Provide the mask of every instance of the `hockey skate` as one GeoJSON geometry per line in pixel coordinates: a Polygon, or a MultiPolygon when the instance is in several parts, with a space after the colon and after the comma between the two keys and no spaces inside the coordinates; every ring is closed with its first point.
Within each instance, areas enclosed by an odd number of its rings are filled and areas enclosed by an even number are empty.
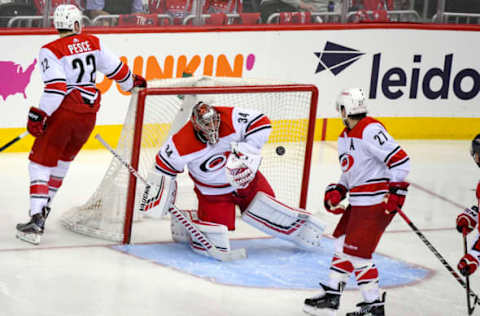
{"type": "Polygon", "coordinates": [[[16,225],[17,232],[16,237],[21,240],[28,242],[37,246],[40,242],[42,234],[43,235],[46,218],[47,218],[50,211],[50,207],[45,206],[41,213],[36,214],[32,216],[29,222],[25,223],[20,223],[16,225]]]}
{"type": "Polygon", "coordinates": [[[355,312],[347,313],[346,316],[383,316],[385,315],[385,311],[384,309],[386,292],[384,292],[381,299],[376,300],[370,303],[364,302],[357,304],[357,306],[360,310],[355,312]]]}
{"type": "Polygon", "coordinates": [[[332,288],[320,283],[320,285],[324,292],[314,297],[305,299],[303,311],[308,314],[316,316],[319,315],[336,315],[336,311],[338,310],[340,303],[340,298],[344,288],[346,284],[345,282],[340,282],[337,289],[332,288]]]}

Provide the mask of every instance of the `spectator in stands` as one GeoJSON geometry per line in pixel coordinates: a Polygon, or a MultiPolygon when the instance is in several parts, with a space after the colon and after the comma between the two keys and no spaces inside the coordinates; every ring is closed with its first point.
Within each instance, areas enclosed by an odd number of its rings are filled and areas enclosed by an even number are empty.
{"type": "Polygon", "coordinates": [[[149,0],[149,9],[150,13],[161,14],[170,14],[173,18],[173,23],[176,25],[183,25],[184,20],[187,16],[192,14],[193,2],[195,0],[149,0]]]}
{"type": "MultiPolygon", "coordinates": [[[[50,2],[50,15],[53,15],[53,13],[57,6],[61,5],[62,4],[72,4],[74,5],[81,10],[84,10],[84,1],[82,0],[49,0],[50,2]]],[[[34,0],[29,3],[28,1],[22,1],[28,4],[30,4],[37,10],[37,14],[42,16],[47,5],[47,0],[34,0]]]]}
{"type": "Polygon", "coordinates": [[[467,13],[480,13],[480,1],[476,0],[457,0],[453,1],[446,1],[445,6],[445,12],[467,13]]]}
{"type": "MultiPolygon", "coordinates": [[[[453,1],[446,1],[445,6],[445,12],[464,13],[476,13],[476,14],[480,13],[480,1],[476,0],[457,0],[453,1]]],[[[479,18],[468,18],[464,16],[460,16],[456,23],[465,23],[476,24],[480,23],[479,18]]],[[[449,20],[444,20],[447,21],[449,20]]]]}
{"type": "Polygon", "coordinates": [[[370,10],[368,11],[375,10],[383,9],[388,10],[393,10],[394,6],[394,1],[392,0],[356,0],[352,1],[352,6],[349,11],[364,10],[370,10]]]}
{"type": "Polygon", "coordinates": [[[92,20],[98,16],[102,15],[140,13],[144,13],[143,0],[86,0],[86,15],[92,20]]]}
{"type": "MultiPolygon", "coordinates": [[[[22,16],[33,16],[37,14],[37,10],[28,4],[11,2],[12,3],[0,3],[0,27],[6,27],[10,19],[15,17],[22,16]]],[[[19,23],[13,25],[18,27],[19,23]]]]}
{"type": "Polygon", "coordinates": [[[242,1],[236,0],[205,0],[204,4],[202,8],[202,13],[206,14],[217,13],[240,13],[243,11],[242,8],[242,1]]]}
{"type": "Polygon", "coordinates": [[[410,0],[395,0],[394,5],[394,10],[407,10],[411,9],[412,3],[411,4],[410,0]]]}
{"type": "Polygon", "coordinates": [[[268,23],[268,19],[273,13],[286,12],[299,12],[303,11],[310,12],[331,12],[340,10],[341,0],[262,0],[260,4],[260,10],[263,23],[268,23]]]}
{"type": "Polygon", "coordinates": [[[388,10],[394,10],[394,0],[355,0],[351,3],[354,5],[350,9],[350,11],[357,11],[355,15],[349,20],[354,23],[365,22],[389,22],[388,10]]]}
{"type": "Polygon", "coordinates": [[[109,15],[109,13],[103,10],[105,5],[104,0],[87,0],[86,3],[86,9],[84,13],[92,20],[98,16],[103,15],[109,15]]]}
{"type": "Polygon", "coordinates": [[[205,0],[205,1],[202,7],[202,14],[206,14],[211,15],[205,19],[205,24],[218,25],[230,24],[227,14],[236,13],[243,13],[242,1],[238,0],[205,0]]]}

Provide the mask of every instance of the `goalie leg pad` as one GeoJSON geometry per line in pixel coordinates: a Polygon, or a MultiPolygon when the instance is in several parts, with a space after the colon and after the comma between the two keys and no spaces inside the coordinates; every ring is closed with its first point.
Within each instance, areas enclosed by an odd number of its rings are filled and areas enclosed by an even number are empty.
{"type": "MultiPolygon", "coordinates": [[[[226,253],[230,252],[230,244],[228,236],[228,228],[224,225],[210,222],[202,221],[198,220],[193,222],[196,226],[208,239],[218,250],[226,253]]],[[[190,248],[196,253],[206,256],[210,257],[210,255],[205,247],[194,238],[190,238],[190,248]]]]}
{"type": "MultiPolygon", "coordinates": [[[[181,212],[194,224],[196,228],[202,232],[211,244],[212,244],[219,250],[223,252],[230,252],[230,244],[228,236],[228,228],[224,225],[206,221],[198,219],[196,210],[182,210],[181,212]]],[[[208,253],[206,248],[194,237],[192,237],[183,224],[179,222],[176,218],[172,216],[171,223],[171,227],[172,239],[177,242],[185,243],[189,243],[192,250],[195,252],[205,256],[210,256],[208,253]]]]}
{"type": "Polygon", "coordinates": [[[318,249],[321,245],[321,239],[326,225],[312,215],[311,213],[290,207],[283,204],[272,197],[262,192],[258,192],[246,210],[242,215],[242,219],[246,222],[269,235],[290,241],[302,248],[311,249],[318,249]]]}
{"type": "MultiPolygon", "coordinates": [[[[175,217],[171,215],[171,219],[170,223],[172,238],[175,242],[182,243],[189,243],[190,241],[190,235],[183,224],[175,217]]],[[[188,218],[193,222],[193,218],[196,218],[196,210],[181,210],[182,213],[188,218]]]]}

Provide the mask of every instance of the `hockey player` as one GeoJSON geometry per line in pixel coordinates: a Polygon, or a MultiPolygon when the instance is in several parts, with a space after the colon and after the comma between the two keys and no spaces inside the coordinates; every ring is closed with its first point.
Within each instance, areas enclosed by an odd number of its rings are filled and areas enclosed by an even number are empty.
{"type": "MultiPolygon", "coordinates": [[[[478,215],[480,204],[480,181],[476,188],[476,196],[477,200],[476,205],[474,205],[470,208],[466,208],[462,213],[457,216],[456,223],[457,230],[461,233],[467,234],[474,230],[478,222],[478,215]]],[[[458,270],[465,276],[469,276],[477,270],[480,258],[480,239],[478,236],[477,239],[474,243],[470,251],[461,258],[458,264],[458,270]]],[[[480,167],[480,133],[472,140],[471,147],[471,155],[476,164],[480,167]]],[[[478,228],[480,231],[480,226],[478,228]]]]}
{"type": "Polygon", "coordinates": [[[336,251],[331,262],[329,280],[324,284],[320,283],[322,290],[318,295],[304,301],[304,312],[313,315],[335,315],[339,307],[342,292],[351,273],[354,273],[364,301],[358,304],[359,310],[346,315],[384,315],[385,293],[381,295],[378,283],[378,271],[371,257],[384,231],[394,216],[395,212],[403,206],[409,184],[404,181],[410,170],[409,158],[406,153],[391,137],[382,123],[367,115],[364,93],[360,88],[344,89],[337,98],[336,107],[341,116],[345,127],[338,139],[338,153],[342,174],[338,183],[327,186],[324,198],[324,206],[328,212],[342,215],[333,233],[336,251]],[[348,193],[349,206],[345,208],[339,203],[346,198],[348,193]]]}
{"type": "MultiPolygon", "coordinates": [[[[156,187],[150,190],[148,203],[145,209],[148,214],[165,214],[175,201],[176,187],[175,177],[187,167],[190,176],[194,183],[194,191],[198,199],[198,209],[194,211],[184,211],[219,251],[230,252],[230,245],[227,232],[235,229],[235,215],[236,205],[240,208],[243,220],[270,235],[285,239],[305,248],[318,248],[324,226],[308,212],[286,206],[275,199],[273,190],[267,180],[258,169],[262,160],[261,149],[269,137],[272,127],[268,117],[254,110],[231,107],[214,106],[199,100],[193,107],[190,119],[164,143],[156,156],[156,164],[146,180],[156,187]]],[[[208,256],[207,250],[186,232],[182,224],[172,218],[172,236],[175,241],[189,242],[193,251],[208,256]]]]}
{"type": "Polygon", "coordinates": [[[95,85],[96,71],[104,73],[109,78],[117,81],[123,90],[129,91],[134,87],[146,87],[146,81],[140,76],[132,74],[128,67],[117,57],[104,47],[100,39],[92,35],[81,33],[81,24],[82,14],[75,5],[59,5],[54,12],[54,25],[58,32],[60,38],[43,46],[40,50],[39,57],[44,85],[44,89],[38,107],[31,107],[28,114],[27,128],[30,134],[36,138],[29,156],[30,192],[30,214],[31,218],[29,222],[17,225],[17,238],[38,245],[44,230],[45,221],[50,211],[50,203],[61,185],[71,163],[93,130],[100,105],[101,96],[95,85]]]}

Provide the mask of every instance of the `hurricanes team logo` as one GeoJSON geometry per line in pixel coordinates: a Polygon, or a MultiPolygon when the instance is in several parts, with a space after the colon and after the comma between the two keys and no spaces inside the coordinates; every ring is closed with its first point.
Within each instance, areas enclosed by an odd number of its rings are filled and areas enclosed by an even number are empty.
{"type": "Polygon", "coordinates": [[[319,58],[319,62],[317,67],[314,73],[318,73],[325,70],[328,70],[336,76],[337,75],[348,67],[355,62],[360,59],[361,56],[365,54],[357,50],[334,43],[328,41],[325,45],[324,50],[319,52],[313,52],[319,58]]]}
{"type": "Polygon", "coordinates": [[[224,167],[226,163],[227,159],[227,158],[225,154],[217,154],[212,156],[207,159],[200,165],[200,169],[204,172],[212,172],[220,169],[224,167]]]}
{"type": "Polygon", "coordinates": [[[352,167],[354,164],[354,159],[352,155],[346,153],[344,154],[343,154],[339,157],[340,163],[341,168],[343,172],[344,173],[348,172],[352,167]]]}

